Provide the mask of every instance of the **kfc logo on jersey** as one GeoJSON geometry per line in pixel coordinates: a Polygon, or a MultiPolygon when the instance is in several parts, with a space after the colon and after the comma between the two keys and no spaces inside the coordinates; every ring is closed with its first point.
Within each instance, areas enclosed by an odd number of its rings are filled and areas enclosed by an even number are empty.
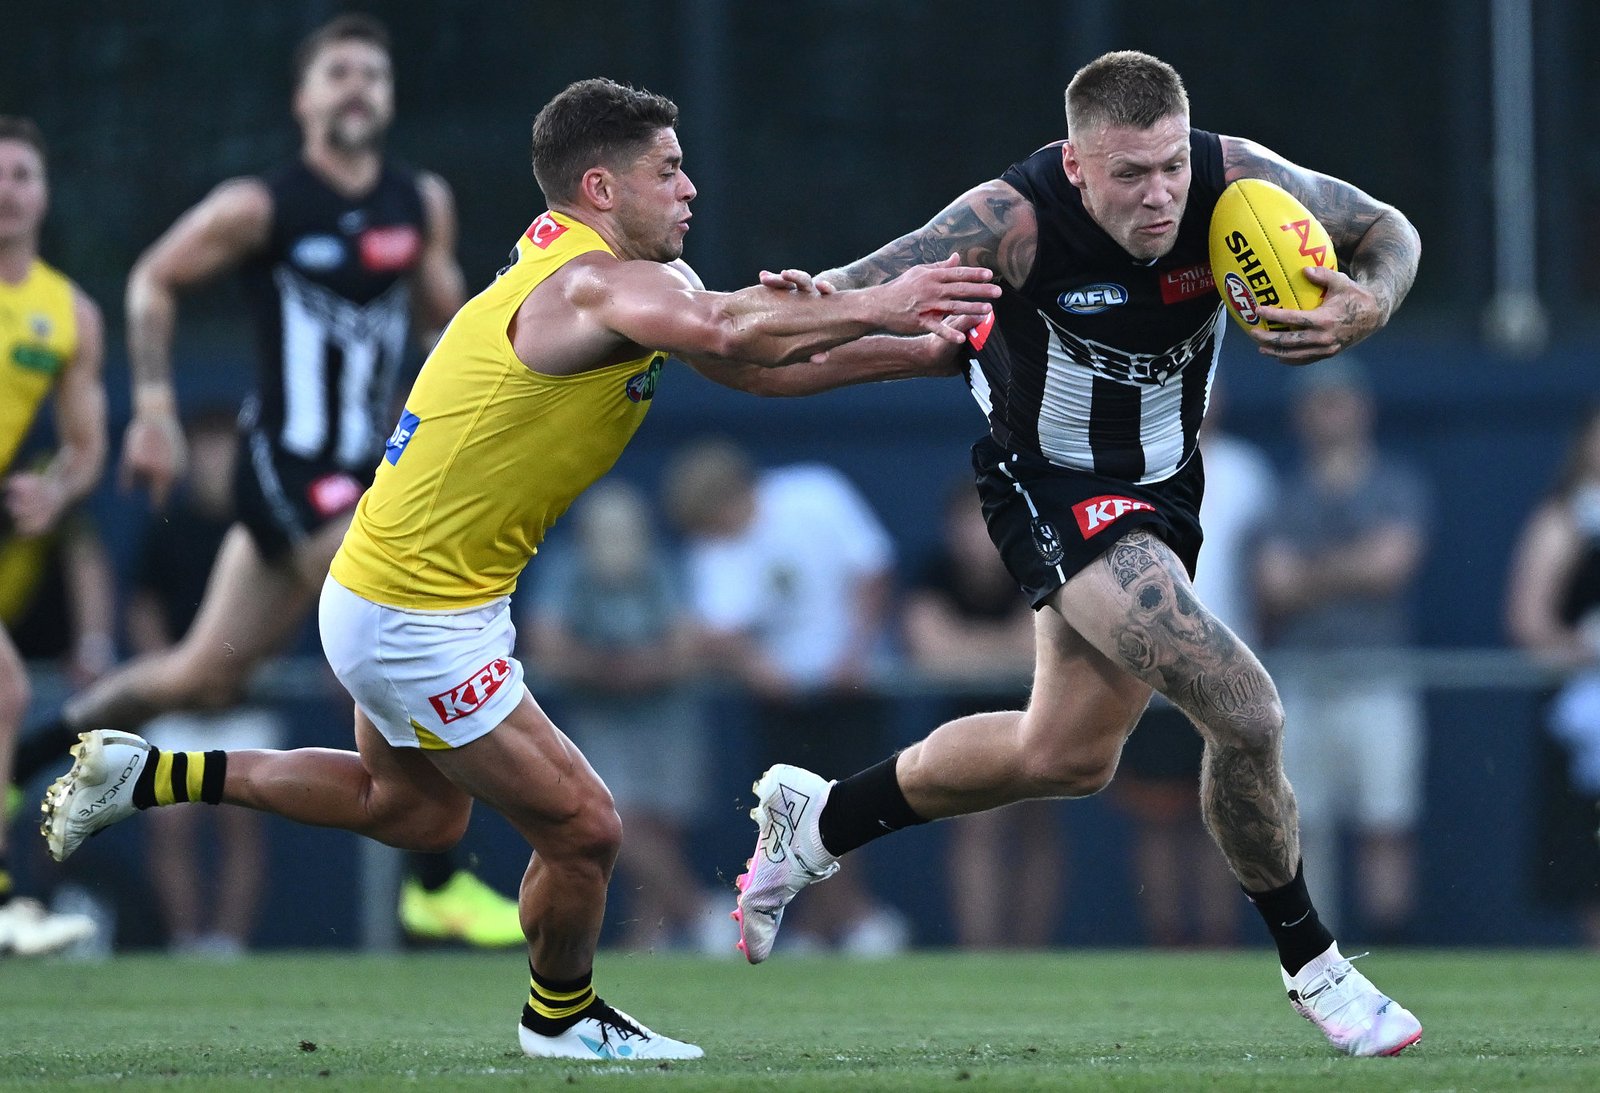
{"type": "Polygon", "coordinates": [[[1207,295],[1215,291],[1215,283],[1213,271],[1209,265],[1202,264],[1163,272],[1159,284],[1162,302],[1168,305],[1207,295]]]}
{"type": "Polygon", "coordinates": [[[510,663],[506,658],[497,658],[482,667],[467,680],[445,692],[429,697],[429,701],[443,724],[447,724],[473,713],[484,705],[512,675],[510,663]]]}
{"type": "Polygon", "coordinates": [[[363,267],[370,272],[400,272],[410,269],[415,263],[421,249],[421,234],[413,225],[394,225],[371,228],[361,233],[358,240],[359,251],[363,267]]]}
{"type": "Polygon", "coordinates": [[[1113,283],[1097,283],[1063,292],[1058,298],[1058,305],[1067,312],[1082,315],[1096,314],[1127,303],[1130,296],[1125,287],[1113,283]]]}
{"type": "Polygon", "coordinates": [[[567,230],[566,226],[559,223],[549,212],[541,214],[530,226],[525,234],[530,242],[541,249],[546,249],[567,230]]]}
{"type": "Polygon", "coordinates": [[[307,488],[307,496],[313,509],[319,517],[326,518],[348,511],[358,502],[363,491],[361,483],[350,474],[341,472],[322,476],[312,481],[307,488]]]}
{"type": "Polygon", "coordinates": [[[1073,511],[1083,537],[1087,539],[1097,534],[1128,513],[1138,511],[1155,511],[1155,506],[1145,501],[1112,495],[1106,495],[1088,499],[1073,506],[1073,511]]]}

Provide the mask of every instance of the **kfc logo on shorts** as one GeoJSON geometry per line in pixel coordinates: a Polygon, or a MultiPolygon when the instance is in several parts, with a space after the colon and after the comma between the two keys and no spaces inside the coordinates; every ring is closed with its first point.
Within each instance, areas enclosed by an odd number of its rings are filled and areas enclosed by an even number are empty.
{"type": "Polygon", "coordinates": [[[483,706],[499,689],[511,675],[510,662],[505,658],[497,658],[482,667],[467,680],[445,692],[429,697],[429,701],[442,722],[446,724],[471,714],[483,706]]]}
{"type": "Polygon", "coordinates": [[[314,479],[307,488],[307,497],[313,509],[319,517],[325,519],[347,511],[356,505],[363,491],[361,483],[348,473],[334,473],[314,479]]]}
{"type": "Polygon", "coordinates": [[[1112,495],[1107,495],[1088,499],[1073,506],[1073,511],[1083,537],[1087,539],[1097,534],[1128,513],[1139,511],[1155,511],[1155,506],[1145,501],[1112,495]]]}
{"type": "Polygon", "coordinates": [[[557,221],[547,212],[542,214],[530,225],[525,234],[531,243],[541,249],[546,249],[568,229],[557,221]]]}
{"type": "Polygon", "coordinates": [[[421,236],[419,231],[410,224],[369,228],[359,236],[358,244],[363,268],[372,272],[400,272],[410,269],[415,263],[421,249],[421,236]]]}

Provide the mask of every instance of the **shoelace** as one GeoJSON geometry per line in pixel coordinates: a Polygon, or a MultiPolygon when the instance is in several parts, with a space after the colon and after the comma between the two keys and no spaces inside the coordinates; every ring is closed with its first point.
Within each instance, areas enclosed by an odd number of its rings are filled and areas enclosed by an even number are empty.
{"type": "Polygon", "coordinates": [[[1370,954],[1362,953],[1341,960],[1324,969],[1306,991],[1296,992],[1298,1003],[1309,1008],[1317,999],[1326,994],[1328,1003],[1336,1003],[1321,1016],[1330,1020],[1335,1018],[1359,998],[1353,991],[1340,998],[1340,990],[1354,971],[1353,961],[1370,954]]]}
{"type": "Polygon", "coordinates": [[[646,1036],[643,1030],[607,1004],[600,1002],[593,1016],[600,1028],[600,1043],[607,1046],[610,1042],[610,1030],[615,1029],[619,1034],[619,1042],[637,1037],[642,1039],[646,1036]]]}

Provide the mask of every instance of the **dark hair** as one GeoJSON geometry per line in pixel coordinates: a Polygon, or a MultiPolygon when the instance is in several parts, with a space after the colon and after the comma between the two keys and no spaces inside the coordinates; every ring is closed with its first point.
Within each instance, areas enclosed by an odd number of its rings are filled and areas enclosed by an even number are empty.
{"type": "Polygon", "coordinates": [[[1109,125],[1148,129],[1164,119],[1189,113],[1188,97],[1181,78],[1172,66],[1146,53],[1128,50],[1104,54],[1079,69],[1066,89],[1065,104],[1069,139],[1109,125]]]}
{"type": "Polygon", "coordinates": [[[391,41],[389,33],[382,23],[368,15],[353,13],[336,17],[312,32],[300,42],[293,57],[293,87],[299,88],[311,66],[323,49],[333,44],[351,40],[369,43],[387,53],[391,53],[391,41]]]}
{"type": "Polygon", "coordinates": [[[0,140],[14,140],[31,146],[37,153],[42,163],[48,160],[47,150],[42,133],[33,121],[24,117],[8,115],[0,115],[0,140]]]}
{"type": "Polygon", "coordinates": [[[616,168],[634,160],[659,130],[675,127],[678,116],[677,104],[664,97],[598,77],[574,82],[548,102],[537,115],[532,126],[532,172],[548,204],[574,200],[583,174],[596,164],[616,168]]]}

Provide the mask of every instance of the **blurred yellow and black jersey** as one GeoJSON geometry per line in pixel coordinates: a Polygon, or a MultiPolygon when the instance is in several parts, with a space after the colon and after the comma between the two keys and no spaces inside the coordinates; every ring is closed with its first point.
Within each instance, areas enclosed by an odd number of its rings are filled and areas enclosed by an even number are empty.
{"type": "Polygon", "coordinates": [[[78,334],[73,304],[73,286],[68,278],[43,261],[36,258],[25,277],[16,285],[0,280],[0,473],[7,471],[39,408],[77,351],[78,334]]]}
{"type": "Polygon", "coordinates": [[[523,568],[555,521],[585,489],[610,469],[648,411],[665,355],[658,352],[577,375],[553,376],[535,372],[516,358],[507,331],[516,310],[531,291],[572,258],[609,249],[599,235],[576,219],[547,211],[518,240],[514,260],[490,286],[467,303],[451,321],[420,372],[370,488],[363,497],[330,573],[337,582],[367,600],[395,607],[447,611],[476,607],[511,593],[523,568]]]}

